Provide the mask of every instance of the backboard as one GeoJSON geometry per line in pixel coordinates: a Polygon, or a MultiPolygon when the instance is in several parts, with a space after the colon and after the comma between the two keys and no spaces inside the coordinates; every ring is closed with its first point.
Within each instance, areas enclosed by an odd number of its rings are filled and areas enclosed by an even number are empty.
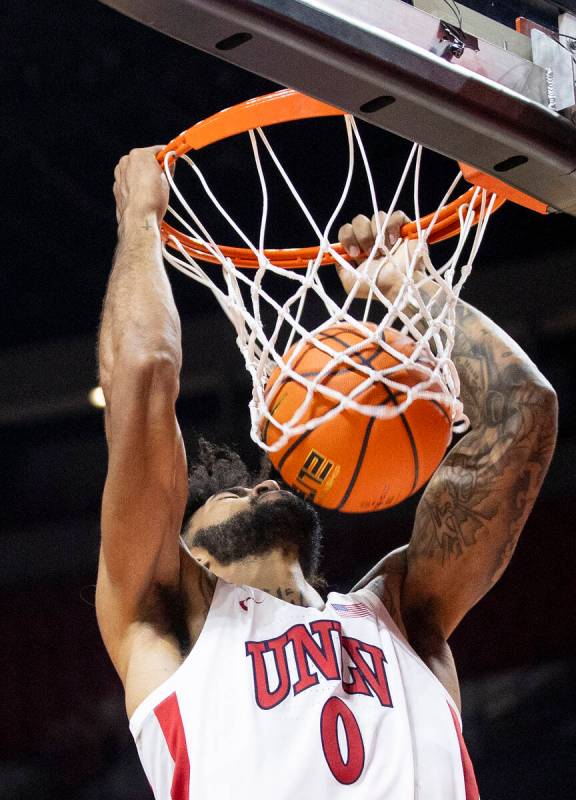
{"type": "Polygon", "coordinates": [[[107,4],[157,30],[250,71],[334,105],[387,130],[491,174],[556,209],[576,216],[576,127],[575,66],[576,52],[576,1],[525,0],[521,2],[472,0],[465,5],[451,0],[273,0],[103,0],[107,4]],[[516,17],[526,17],[531,22],[516,31],[516,17]]]}

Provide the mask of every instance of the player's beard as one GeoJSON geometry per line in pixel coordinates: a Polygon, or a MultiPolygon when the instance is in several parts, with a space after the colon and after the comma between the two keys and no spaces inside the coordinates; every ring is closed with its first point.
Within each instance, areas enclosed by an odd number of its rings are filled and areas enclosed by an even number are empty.
{"type": "Polygon", "coordinates": [[[304,575],[308,577],[316,572],[320,555],[322,535],[319,519],[315,510],[301,498],[289,492],[283,492],[272,498],[261,495],[253,498],[248,508],[235,514],[225,522],[198,530],[194,536],[192,544],[204,548],[224,566],[241,561],[249,557],[261,555],[280,548],[288,550],[296,548],[304,575]]]}

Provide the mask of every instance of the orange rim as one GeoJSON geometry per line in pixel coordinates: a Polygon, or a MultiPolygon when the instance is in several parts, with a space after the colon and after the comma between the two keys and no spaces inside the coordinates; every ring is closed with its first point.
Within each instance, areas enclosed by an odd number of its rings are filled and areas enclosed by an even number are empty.
{"type": "MultiPolygon", "coordinates": [[[[344,116],[346,112],[290,89],[282,90],[249,100],[223,110],[208,118],[199,122],[173,139],[156,157],[161,165],[167,153],[174,152],[176,159],[191,150],[199,150],[211,144],[255,128],[304,119],[332,116],[344,116]]],[[[475,191],[474,186],[440,211],[428,242],[433,244],[458,235],[461,229],[459,210],[470,203],[475,191]]],[[[221,263],[202,242],[179,231],[165,221],[161,227],[162,240],[169,246],[178,251],[173,239],[177,240],[185,251],[193,258],[212,263],[221,263]]],[[[264,253],[269,262],[276,266],[290,268],[306,267],[310,261],[318,257],[320,246],[311,246],[285,249],[265,249],[264,253]]],[[[259,260],[250,248],[219,246],[220,252],[241,268],[259,268],[259,260]]],[[[403,238],[418,239],[418,226],[416,222],[410,222],[403,226],[400,233],[403,238]]],[[[420,219],[420,227],[425,231],[436,214],[432,213],[420,219]]],[[[330,245],[334,251],[347,260],[352,260],[338,243],[330,245]]],[[[474,206],[475,215],[474,224],[478,222],[480,215],[481,197],[477,196],[474,206]]],[[[331,254],[325,253],[322,258],[321,265],[333,264],[335,260],[331,254]]],[[[504,203],[506,198],[498,196],[493,210],[498,210],[504,203]]]]}

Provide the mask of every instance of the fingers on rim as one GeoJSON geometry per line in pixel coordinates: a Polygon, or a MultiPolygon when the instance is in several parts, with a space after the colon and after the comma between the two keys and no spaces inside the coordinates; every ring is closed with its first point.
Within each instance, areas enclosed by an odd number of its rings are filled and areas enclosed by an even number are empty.
{"type": "Polygon", "coordinates": [[[371,222],[371,231],[374,238],[376,238],[378,233],[378,229],[384,227],[386,220],[386,213],[383,211],[379,211],[377,215],[373,215],[371,222]]]}
{"type": "Polygon", "coordinates": [[[385,229],[385,244],[388,247],[394,244],[400,236],[401,229],[405,224],[410,222],[409,218],[403,211],[397,210],[392,213],[388,218],[384,211],[379,211],[377,216],[373,216],[371,222],[371,227],[374,238],[377,236],[379,227],[385,229]]]}
{"type": "Polygon", "coordinates": [[[366,216],[361,214],[355,217],[352,222],[352,226],[357,243],[361,250],[365,252],[369,252],[374,244],[374,237],[372,231],[370,219],[366,216]]]}
{"type": "Polygon", "coordinates": [[[405,224],[410,222],[409,218],[404,212],[400,210],[396,210],[390,215],[389,222],[389,226],[399,230],[405,224]]]}
{"type": "Polygon", "coordinates": [[[349,255],[355,256],[359,254],[360,250],[354,231],[352,224],[348,223],[339,228],[338,239],[343,247],[349,255]]]}
{"type": "Polygon", "coordinates": [[[338,233],[338,239],[348,254],[355,258],[362,251],[367,253],[371,250],[378,232],[379,228],[385,227],[385,247],[392,247],[399,237],[402,226],[410,221],[409,217],[402,211],[398,210],[392,213],[388,219],[385,211],[380,211],[370,219],[364,215],[358,215],[349,223],[342,226],[338,233]]]}

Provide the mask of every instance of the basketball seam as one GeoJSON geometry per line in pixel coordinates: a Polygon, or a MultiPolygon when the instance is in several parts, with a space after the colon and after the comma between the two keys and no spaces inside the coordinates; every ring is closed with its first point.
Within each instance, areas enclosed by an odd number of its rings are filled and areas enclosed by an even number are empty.
{"type": "Polygon", "coordinates": [[[434,400],[429,401],[439,410],[450,424],[451,424],[452,421],[449,415],[446,410],[441,404],[434,400]]]}
{"type": "MultiPolygon", "coordinates": [[[[293,371],[297,371],[301,361],[308,355],[310,348],[310,342],[307,346],[303,347],[296,360],[290,367],[293,371]]],[[[347,348],[351,345],[332,335],[326,332],[320,334],[316,337],[318,341],[322,342],[328,339],[333,339],[347,348]]],[[[292,380],[285,375],[280,374],[275,380],[273,385],[274,387],[279,380],[285,383],[292,380]]],[[[346,333],[350,333],[356,335],[361,339],[361,335],[353,329],[349,330],[342,326],[341,330],[346,333]]],[[[318,374],[317,372],[315,373],[297,373],[304,377],[312,377],[318,374]]],[[[379,355],[379,351],[377,351],[371,355],[368,361],[369,365],[371,363],[372,359],[379,355]]],[[[266,394],[268,391],[268,385],[266,388],[266,394]]]]}
{"type": "MultiPolygon", "coordinates": [[[[414,470],[414,476],[410,492],[411,495],[417,485],[419,474],[419,459],[415,441],[411,428],[403,413],[399,413],[399,417],[405,429],[409,442],[412,453],[414,470]]],[[[381,384],[396,407],[398,406],[396,398],[390,388],[385,384],[381,384]]],[[[365,366],[366,364],[366,360],[359,352],[358,354],[365,366]]]]}
{"type": "Polygon", "coordinates": [[[291,454],[312,432],[311,430],[307,430],[291,444],[278,462],[277,470],[280,472],[285,463],[287,459],[291,454]]]}
{"type": "MultiPolygon", "coordinates": [[[[419,458],[412,430],[404,414],[400,412],[399,417],[403,425],[408,438],[412,453],[414,469],[414,477],[409,494],[412,494],[417,484],[419,476],[419,458]]],[[[389,395],[394,405],[397,407],[398,405],[396,398],[388,386],[382,384],[389,395]]]]}
{"type": "MultiPolygon", "coordinates": [[[[382,354],[382,349],[377,349],[367,358],[363,355],[361,351],[349,354],[349,358],[353,360],[356,355],[360,360],[357,365],[371,366],[376,357],[382,354]]],[[[322,380],[322,384],[326,380],[340,376],[348,372],[359,374],[363,374],[357,372],[353,366],[345,364],[335,370],[326,374],[322,380]]],[[[335,335],[325,333],[322,338],[318,337],[319,341],[333,340],[347,349],[351,346],[348,343],[343,341],[335,335]]],[[[313,371],[302,373],[298,373],[301,377],[308,378],[316,377],[321,370],[314,372],[313,371]]],[[[361,338],[360,334],[353,330],[351,331],[343,330],[347,333],[349,332],[357,335],[361,338]]]]}
{"type": "MultiPolygon", "coordinates": [[[[331,339],[347,349],[351,346],[349,343],[345,342],[333,334],[329,334],[326,332],[316,337],[318,341],[323,342],[331,339]]],[[[367,359],[360,353],[353,353],[348,356],[352,359],[357,354],[363,361],[364,365],[371,365],[374,359],[381,354],[381,350],[377,349],[367,359]]],[[[341,375],[348,371],[355,372],[354,368],[349,365],[343,365],[343,368],[336,371],[328,373],[324,378],[331,378],[337,375],[341,375]]],[[[297,371],[298,366],[304,357],[308,354],[309,350],[305,347],[299,355],[296,361],[290,367],[293,371],[297,371]]],[[[299,372],[300,377],[307,378],[314,377],[318,375],[320,371],[311,372],[299,372]]],[[[352,329],[342,328],[341,330],[346,333],[350,333],[357,336],[361,341],[362,337],[360,333],[352,329]]],[[[284,375],[277,378],[274,383],[280,379],[286,382],[291,379],[284,375]]]]}
{"type": "Polygon", "coordinates": [[[374,417],[369,419],[364,435],[362,444],[353,474],[346,490],[340,502],[335,508],[339,511],[345,505],[353,489],[356,482],[365,457],[366,452],[371,431],[376,419],[374,417]]]}
{"type": "MultiPolygon", "coordinates": [[[[419,460],[418,453],[412,430],[403,413],[400,413],[399,416],[408,438],[412,454],[414,471],[414,475],[409,494],[412,494],[417,484],[419,475],[419,460]]],[[[347,495],[351,492],[354,484],[357,478],[357,472],[365,456],[364,445],[369,440],[366,436],[367,430],[373,426],[369,423],[366,430],[365,437],[359,458],[359,462],[356,466],[355,471],[352,477],[352,487],[348,487],[343,498],[337,507],[337,511],[342,508],[347,499],[347,495]]],[[[398,405],[395,395],[386,384],[381,384],[387,393],[389,398],[397,408],[398,405]]],[[[360,362],[367,366],[368,360],[363,357],[361,353],[355,353],[360,357],[360,362]]],[[[376,418],[371,418],[370,422],[374,423],[376,418]]],[[[337,341],[339,341],[337,337],[326,337],[333,338],[337,341]]]]}

